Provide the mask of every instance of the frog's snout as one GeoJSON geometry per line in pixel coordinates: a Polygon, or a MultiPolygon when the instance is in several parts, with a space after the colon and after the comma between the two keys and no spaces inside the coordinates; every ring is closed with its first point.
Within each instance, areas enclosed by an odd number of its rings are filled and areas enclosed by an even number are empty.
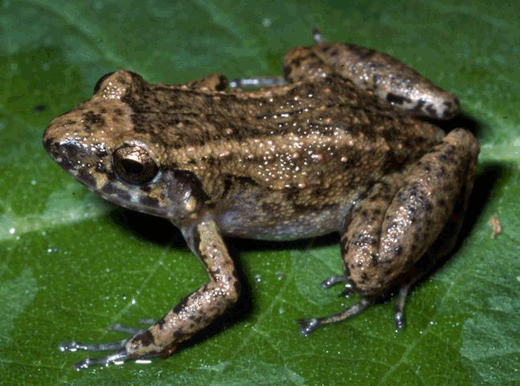
{"type": "Polygon", "coordinates": [[[103,144],[95,143],[89,143],[84,137],[55,136],[56,128],[50,125],[43,137],[43,144],[50,156],[64,169],[80,181],[88,186],[92,186],[93,182],[92,175],[93,170],[101,171],[105,169],[104,167],[107,156],[106,148],[103,144]]]}
{"type": "Polygon", "coordinates": [[[53,138],[44,138],[44,146],[51,157],[63,168],[68,171],[76,168],[77,162],[74,162],[83,158],[82,155],[81,147],[78,142],[74,140],[68,139],[62,142],[57,141],[53,138]]]}

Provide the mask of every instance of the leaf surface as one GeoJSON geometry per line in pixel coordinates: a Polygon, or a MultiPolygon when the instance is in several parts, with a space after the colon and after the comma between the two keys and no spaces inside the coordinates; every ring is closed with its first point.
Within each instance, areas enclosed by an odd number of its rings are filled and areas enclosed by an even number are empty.
{"type": "Polygon", "coordinates": [[[304,385],[328,384],[399,385],[520,385],[520,315],[520,200],[520,134],[519,6],[513,2],[457,1],[414,2],[410,1],[349,3],[330,1],[244,3],[221,1],[69,1],[59,0],[3,1],[0,16],[0,165],[0,384],[153,385],[304,385]],[[307,338],[299,334],[297,319],[334,313],[356,300],[338,298],[339,287],[323,291],[318,284],[326,277],[342,272],[337,238],[278,244],[235,240],[228,241],[240,267],[245,289],[240,306],[195,341],[170,358],[145,365],[135,363],[76,372],[71,364],[85,357],[84,353],[61,353],[57,344],[72,339],[89,342],[108,341],[125,338],[122,334],[106,331],[105,327],[118,323],[133,326],[142,318],[159,318],[184,296],[206,282],[204,270],[187,249],[178,230],[165,221],[113,207],[79,185],[49,159],[41,145],[41,135],[49,120],[89,98],[99,76],[123,67],[141,74],[150,82],[181,83],[218,71],[231,78],[260,75],[279,76],[283,54],[293,46],[312,44],[310,30],[317,25],[326,40],[348,42],[388,52],[460,97],[463,115],[454,123],[473,131],[482,147],[470,212],[457,250],[446,263],[414,289],[406,308],[408,327],[397,334],[393,327],[393,302],[372,307],[356,319],[318,330],[307,338]],[[494,239],[487,219],[497,214],[503,232],[494,239]]]}

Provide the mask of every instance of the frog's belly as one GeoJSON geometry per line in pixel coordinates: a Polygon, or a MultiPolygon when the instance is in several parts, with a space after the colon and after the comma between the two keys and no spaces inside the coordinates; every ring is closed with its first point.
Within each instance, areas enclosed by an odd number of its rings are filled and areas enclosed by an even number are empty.
{"type": "Polygon", "coordinates": [[[268,240],[292,240],[323,235],[338,231],[342,228],[346,217],[353,206],[339,203],[323,205],[319,208],[304,208],[287,203],[269,203],[248,199],[243,199],[218,207],[216,219],[223,234],[232,236],[268,240]]]}

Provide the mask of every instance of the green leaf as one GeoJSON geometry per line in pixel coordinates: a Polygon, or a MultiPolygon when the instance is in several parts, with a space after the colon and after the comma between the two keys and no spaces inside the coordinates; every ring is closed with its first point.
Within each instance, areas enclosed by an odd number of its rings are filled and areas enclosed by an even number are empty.
{"type": "Polygon", "coordinates": [[[0,140],[0,384],[207,385],[314,385],[318,384],[407,385],[520,385],[520,258],[520,200],[520,134],[519,5],[507,1],[367,2],[232,2],[139,0],[123,2],[105,0],[74,2],[62,0],[2,1],[0,16],[0,140]],[[239,306],[203,335],[167,360],[156,360],[147,365],[133,363],[78,372],[71,365],[86,353],[61,353],[57,344],[71,338],[90,343],[124,338],[123,334],[104,330],[112,324],[136,325],[141,318],[159,318],[185,295],[206,282],[204,270],[187,249],[178,230],[164,221],[113,207],[79,185],[49,159],[40,143],[47,121],[88,99],[99,76],[123,67],[139,73],[150,82],[182,83],[216,71],[230,77],[279,74],[282,55],[293,46],[312,44],[311,29],[318,25],[325,40],[354,43],[391,53],[461,98],[463,116],[454,123],[473,131],[481,143],[480,163],[469,215],[458,248],[447,262],[413,290],[407,305],[407,329],[396,334],[393,325],[393,302],[372,307],[356,319],[318,330],[307,338],[299,334],[297,319],[335,313],[356,300],[337,298],[339,289],[322,290],[319,284],[325,277],[342,272],[337,239],[304,240],[300,243],[276,243],[229,240],[246,288],[239,306]],[[503,232],[494,239],[487,219],[497,214],[503,232]]]}

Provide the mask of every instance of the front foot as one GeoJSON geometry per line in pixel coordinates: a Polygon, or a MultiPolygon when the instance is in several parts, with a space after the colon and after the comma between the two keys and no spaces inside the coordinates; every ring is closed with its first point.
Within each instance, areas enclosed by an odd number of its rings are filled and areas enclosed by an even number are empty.
{"type": "Polygon", "coordinates": [[[111,330],[129,333],[138,333],[130,338],[110,343],[90,344],[81,343],[76,341],[64,342],[59,345],[59,349],[63,352],[90,351],[90,352],[105,351],[116,351],[112,354],[95,358],[87,358],[78,362],[73,366],[77,370],[86,369],[93,366],[98,366],[120,365],[129,360],[149,359],[161,355],[158,353],[151,353],[141,354],[131,353],[132,342],[140,342],[148,337],[147,330],[144,331],[125,327],[117,325],[110,328],[111,330]]]}
{"type": "MultiPolygon", "coordinates": [[[[126,361],[133,360],[149,359],[159,356],[165,358],[169,356],[176,350],[180,343],[187,340],[210,324],[216,318],[221,315],[237,301],[240,289],[233,262],[218,231],[217,224],[210,218],[181,229],[190,247],[203,262],[209,275],[209,282],[183,299],[161,319],[143,331],[137,330],[138,333],[129,339],[109,344],[89,345],[74,342],[62,344],[60,348],[64,351],[88,350],[86,351],[117,350],[114,354],[98,358],[89,358],[76,364],[76,369],[83,369],[96,365],[121,364],[126,361]]],[[[132,333],[137,331],[117,325],[111,329],[132,333]]]]}
{"type": "Polygon", "coordinates": [[[74,341],[61,343],[59,347],[61,351],[74,352],[79,350],[88,351],[106,351],[117,350],[117,352],[113,354],[97,358],[87,358],[78,362],[73,366],[77,370],[87,369],[92,366],[98,365],[107,366],[111,364],[121,364],[128,360],[128,354],[125,346],[129,339],[125,339],[117,342],[98,344],[86,344],[74,341]]]}
{"type": "Polygon", "coordinates": [[[74,366],[75,369],[79,371],[80,370],[86,369],[90,367],[99,365],[104,366],[108,366],[112,364],[117,365],[123,364],[127,360],[129,359],[125,348],[123,348],[117,352],[113,354],[97,358],[87,358],[81,361],[77,362],[74,366]]]}

